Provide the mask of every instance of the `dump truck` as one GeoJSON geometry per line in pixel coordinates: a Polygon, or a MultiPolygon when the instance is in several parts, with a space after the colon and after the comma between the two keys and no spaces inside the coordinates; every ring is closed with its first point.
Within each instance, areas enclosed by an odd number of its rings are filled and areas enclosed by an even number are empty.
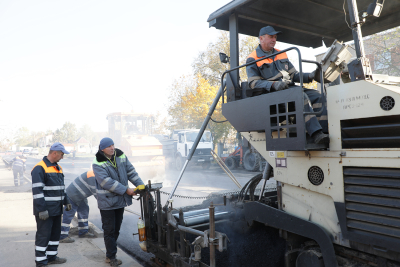
{"type": "MultiPolygon", "coordinates": [[[[141,195],[144,201],[142,206],[148,239],[142,246],[146,251],[153,254],[156,262],[163,266],[283,266],[287,267],[386,266],[400,266],[400,104],[400,78],[373,73],[369,61],[365,56],[362,31],[368,35],[387,30],[400,25],[398,17],[400,1],[350,0],[346,1],[286,0],[236,0],[230,2],[210,15],[208,19],[210,27],[230,31],[230,69],[224,72],[221,78],[221,86],[201,129],[205,129],[218,102],[222,101],[222,114],[267,160],[263,173],[256,176],[243,185],[239,184],[237,192],[212,195],[200,205],[178,208],[173,206],[174,193],[191,158],[191,153],[166,200],[160,198],[161,186],[149,185],[141,195]],[[244,80],[239,78],[239,70],[249,64],[239,65],[239,33],[257,37],[260,29],[271,24],[276,30],[284,32],[278,40],[290,44],[318,48],[324,40],[329,48],[320,62],[302,60],[300,50],[296,47],[286,48],[267,57],[274,57],[281,53],[295,50],[300,64],[298,70],[302,74],[302,64],[314,64],[321,72],[319,90],[326,98],[330,143],[315,145],[305,130],[305,116],[314,114],[304,112],[303,81],[282,91],[255,95],[244,80]],[[330,82],[339,76],[347,63],[350,82],[324,87],[324,79],[330,82]],[[356,51],[357,59],[350,59],[345,42],[352,41],[356,51]],[[267,187],[272,167],[276,187],[267,187]]],[[[201,131],[193,146],[200,141],[201,131]]]]}
{"type": "Polygon", "coordinates": [[[149,178],[153,182],[162,182],[165,178],[165,159],[163,155],[163,150],[162,145],[158,139],[151,135],[153,134],[154,117],[150,114],[129,112],[116,112],[107,115],[109,137],[113,139],[116,147],[121,149],[127,156],[136,169],[139,174],[143,177],[149,178]]]}

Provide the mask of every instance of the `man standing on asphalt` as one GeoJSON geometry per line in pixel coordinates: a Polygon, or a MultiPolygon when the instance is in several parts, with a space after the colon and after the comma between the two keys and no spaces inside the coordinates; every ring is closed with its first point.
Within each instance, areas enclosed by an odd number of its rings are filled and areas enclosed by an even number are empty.
{"type": "Polygon", "coordinates": [[[12,161],[12,167],[14,178],[14,185],[17,186],[18,186],[18,180],[19,180],[19,184],[22,185],[23,177],[26,168],[25,161],[25,157],[21,156],[16,156],[12,161]],[[19,175],[19,178],[18,177],[19,175]]]}
{"type": "Polygon", "coordinates": [[[62,159],[64,154],[69,154],[61,143],[55,142],[51,147],[47,157],[45,156],[42,161],[35,165],[31,172],[32,178],[33,208],[37,226],[37,230],[35,240],[35,256],[36,266],[46,266],[49,264],[58,264],[65,263],[67,259],[57,257],[57,251],[59,243],[61,228],[61,216],[63,212],[63,205],[65,205],[67,211],[72,208],[65,191],[64,176],[62,169],[57,163],[62,159]]]}
{"type": "Polygon", "coordinates": [[[135,169],[126,156],[121,150],[115,148],[112,138],[105,137],[100,142],[99,149],[93,162],[93,169],[96,180],[96,187],[98,206],[100,210],[102,222],[102,226],[104,233],[104,239],[106,250],[106,262],[115,267],[123,263],[116,258],[117,248],[117,241],[123,218],[124,208],[132,204],[132,196],[136,194],[133,189],[128,187],[128,180],[136,186],[144,184],[135,169]]]}
{"type": "Polygon", "coordinates": [[[95,237],[94,234],[90,233],[88,224],[89,208],[87,198],[93,195],[96,197],[96,184],[94,174],[92,170],[84,173],[79,176],[67,187],[66,192],[68,196],[70,202],[72,206],[72,209],[68,211],[65,209],[64,211],[61,229],[60,243],[71,243],[76,241],[68,236],[70,228],[70,224],[77,211],[78,215],[78,224],[79,236],[80,238],[89,237],[95,237]]]}

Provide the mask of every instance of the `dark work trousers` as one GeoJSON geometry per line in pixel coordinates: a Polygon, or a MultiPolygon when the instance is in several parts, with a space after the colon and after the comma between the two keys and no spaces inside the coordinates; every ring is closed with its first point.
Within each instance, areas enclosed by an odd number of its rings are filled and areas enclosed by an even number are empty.
{"type": "Polygon", "coordinates": [[[19,180],[19,184],[21,185],[23,181],[23,169],[21,168],[13,168],[14,180],[14,185],[17,186],[18,186],[18,180],[19,180]],[[19,179],[18,178],[19,175],[19,179]]]}
{"type": "Polygon", "coordinates": [[[53,261],[56,257],[58,252],[57,250],[58,248],[61,229],[61,215],[56,216],[51,216],[45,220],[40,220],[39,216],[35,216],[36,221],[37,225],[37,229],[35,241],[35,256],[36,266],[41,266],[46,265],[49,261],[53,261]]]}
{"type": "Polygon", "coordinates": [[[89,230],[88,224],[89,208],[87,199],[82,200],[82,201],[77,204],[76,204],[70,199],[69,199],[72,206],[72,210],[66,211],[65,208],[64,208],[61,232],[60,240],[64,239],[69,236],[70,224],[75,215],[76,211],[78,215],[78,224],[79,236],[86,234],[89,230]]]}
{"type": "Polygon", "coordinates": [[[100,210],[102,222],[102,226],[104,233],[104,239],[106,250],[106,255],[109,259],[113,259],[116,257],[117,249],[117,241],[119,233],[123,218],[124,208],[109,210],[100,210]]]}
{"type": "Polygon", "coordinates": [[[304,112],[319,112],[323,108],[323,113],[317,116],[313,115],[306,115],[305,120],[307,133],[311,136],[315,132],[322,129],[323,132],[328,133],[328,126],[326,104],[323,106],[323,103],[326,103],[326,101],[323,96],[318,90],[310,89],[304,89],[304,112]]]}

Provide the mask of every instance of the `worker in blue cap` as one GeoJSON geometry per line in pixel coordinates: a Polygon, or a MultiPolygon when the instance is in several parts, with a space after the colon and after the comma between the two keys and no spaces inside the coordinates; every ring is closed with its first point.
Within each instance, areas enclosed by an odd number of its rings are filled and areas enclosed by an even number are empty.
{"type": "Polygon", "coordinates": [[[96,181],[96,188],[98,207],[100,210],[106,250],[106,257],[105,261],[113,267],[116,267],[123,262],[116,258],[117,248],[117,241],[123,218],[124,208],[132,204],[132,196],[136,194],[133,189],[128,186],[128,180],[136,186],[143,185],[143,182],[125,154],[114,146],[114,142],[111,138],[105,137],[100,141],[99,150],[97,153],[92,166],[96,181]]]}
{"type": "MultiPolygon", "coordinates": [[[[288,58],[287,53],[280,53],[275,56],[266,58],[281,51],[275,48],[278,36],[283,32],[277,31],[271,26],[267,26],[260,29],[259,36],[260,45],[248,57],[246,63],[256,62],[247,66],[246,69],[249,85],[255,94],[252,95],[269,93],[284,90],[289,88],[289,86],[293,86],[295,82],[300,82],[300,74],[295,68],[288,58]],[[265,60],[255,61],[265,57],[265,60]]],[[[316,115],[309,115],[305,116],[305,128],[315,144],[329,144],[328,126],[326,109],[322,104],[324,96],[320,94],[317,90],[309,89],[304,89],[304,112],[319,112],[322,108],[322,113],[316,117],[316,115]]],[[[317,70],[310,73],[303,73],[302,78],[304,83],[312,82],[315,78],[316,82],[320,82],[320,76],[317,70]]]]}
{"type": "Polygon", "coordinates": [[[32,178],[33,209],[37,225],[37,229],[35,241],[35,258],[36,266],[46,266],[49,264],[58,264],[65,263],[67,259],[58,257],[58,248],[61,231],[61,216],[63,213],[63,205],[69,211],[72,207],[65,192],[64,175],[61,167],[58,163],[64,155],[69,153],[61,143],[57,142],[50,147],[48,155],[43,157],[42,161],[36,164],[31,172],[32,178]]]}

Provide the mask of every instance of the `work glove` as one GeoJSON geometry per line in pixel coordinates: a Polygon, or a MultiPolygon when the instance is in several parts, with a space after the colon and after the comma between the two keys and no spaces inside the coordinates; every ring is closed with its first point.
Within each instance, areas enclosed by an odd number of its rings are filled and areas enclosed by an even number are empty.
{"type": "Polygon", "coordinates": [[[39,218],[42,220],[47,220],[49,217],[48,211],[46,209],[45,211],[39,212],[39,218]]]}
{"type": "MultiPolygon", "coordinates": [[[[317,69],[309,74],[309,80],[311,83],[313,79],[314,80],[318,82],[319,83],[321,83],[320,76],[320,70],[318,67],[317,69]]],[[[329,83],[330,81],[324,78],[324,83],[329,83]]]]}
{"type": "Polygon", "coordinates": [[[72,204],[66,204],[65,206],[65,210],[68,211],[70,211],[72,208],[72,204]]]}
{"type": "Polygon", "coordinates": [[[282,90],[287,89],[289,88],[288,84],[285,82],[279,81],[277,81],[273,83],[272,86],[273,91],[278,91],[282,90]]]}

